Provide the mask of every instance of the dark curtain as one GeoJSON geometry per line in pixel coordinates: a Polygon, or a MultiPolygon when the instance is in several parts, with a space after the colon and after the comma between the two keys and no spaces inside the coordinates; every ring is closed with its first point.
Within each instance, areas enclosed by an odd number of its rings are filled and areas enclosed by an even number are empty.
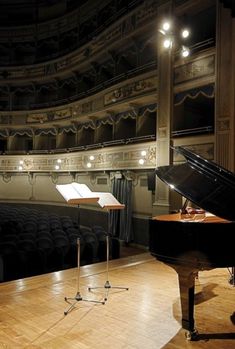
{"type": "Polygon", "coordinates": [[[125,205],[125,208],[121,210],[111,210],[109,218],[109,222],[110,230],[111,235],[125,241],[127,243],[133,240],[132,221],[132,180],[124,178],[119,179],[113,178],[111,182],[111,192],[116,198],[119,202],[125,205]]]}

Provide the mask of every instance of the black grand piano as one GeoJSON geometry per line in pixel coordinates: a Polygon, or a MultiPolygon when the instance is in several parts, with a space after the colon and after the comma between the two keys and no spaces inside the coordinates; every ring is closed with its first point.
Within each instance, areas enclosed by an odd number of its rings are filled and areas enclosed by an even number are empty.
{"type": "Polygon", "coordinates": [[[174,268],[178,274],[182,315],[182,328],[186,330],[186,335],[187,339],[192,340],[196,339],[198,334],[195,328],[194,319],[194,294],[195,278],[199,271],[217,268],[229,268],[235,266],[235,250],[233,242],[233,237],[235,225],[235,175],[231,172],[207,160],[187,149],[182,147],[175,147],[173,150],[184,156],[185,162],[178,165],[163,166],[156,169],[156,175],[174,190],[199,207],[205,210],[205,214],[202,219],[201,214],[197,215],[196,213],[201,211],[195,210],[195,214],[191,214],[177,213],[154,217],[150,220],[149,231],[149,249],[151,254],[161,261],[174,268]]]}

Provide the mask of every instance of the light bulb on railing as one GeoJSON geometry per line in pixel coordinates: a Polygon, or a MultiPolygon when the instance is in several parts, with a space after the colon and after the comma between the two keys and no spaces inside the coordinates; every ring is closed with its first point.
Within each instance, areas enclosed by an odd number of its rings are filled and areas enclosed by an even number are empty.
{"type": "Polygon", "coordinates": [[[23,170],[23,165],[24,161],[22,160],[20,160],[19,163],[18,170],[21,171],[23,170]]]}
{"type": "Polygon", "coordinates": [[[92,161],[95,159],[94,155],[90,155],[92,156],[89,156],[89,160],[92,161]]]}
{"type": "Polygon", "coordinates": [[[89,161],[87,164],[87,168],[91,168],[91,163],[89,161]]]}
{"type": "Polygon", "coordinates": [[[59,170],[60,168],[60,166],[59,165],[55,165],[55,170],[59,170]]]}
{"type": "Polygon", "coordinates": [[[140,165],[143,165],[145,161],[145,160],[141,158],[142,159],[138,159],[140,160],[138,161],[140,165]]]}

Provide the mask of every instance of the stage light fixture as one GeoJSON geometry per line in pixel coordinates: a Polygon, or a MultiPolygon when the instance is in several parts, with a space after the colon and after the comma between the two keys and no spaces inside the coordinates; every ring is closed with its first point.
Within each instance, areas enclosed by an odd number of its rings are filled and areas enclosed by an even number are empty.
{"type": "Polygon", "coordinates": [[[189,56],[190,52],[190,51],[187,47],[183,46],[182,47],[181,53],[182,57],[184,57],[185,58],[189,56]]]}
{"type": "Polygon", "coordinates": [[[188,29],[183,29],[181,33],[182,38],[185,38],[183,39],[188,38],[190,33],[188,29]]]}
{"type": "Polygon", "coordinates": [[[162,29],[166,32],[170,30],[171,26],[171,25],[170,21],[165,21],[164,23],[163,21],[162,29]]]}
{"type": "Polygon", "coordinates": [[[163,42],[163,47],[167,49],[172,47],[173,42],[170,38],[166,38],[163,42]]]}

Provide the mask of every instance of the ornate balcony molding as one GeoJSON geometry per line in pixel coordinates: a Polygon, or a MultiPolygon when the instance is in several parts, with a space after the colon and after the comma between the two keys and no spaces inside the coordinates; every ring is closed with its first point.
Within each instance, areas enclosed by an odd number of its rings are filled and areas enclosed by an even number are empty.
{"type": "Polygon", "coordinates": [[[182,63],[177,65],[174,69],[174,84],[176,85],[192,81],[194,81],[197,79],[204,79],[208,77],[212,77],[214,80],[215,76],[215,53],[214,49],[209,49],[206,55],[204,52],[193,57],[193,59],[188,60],[187,63],[182,63]]]}
{"type": "MultiPolygon", "coordinates": [[[[75,68],[84,65],[88,60],[94,60],[94,56],[103,52],[107,52],[107,47],[113,47],[115,42],[127,40],[130,36],[135,34],[139,30],[140,26],[149,26],[152,22],[156,21],[157,15],[157,3],[152,0],[147,0],[121,20],[117,21],[99,34],[94,36],[93,40],[89,39],[86,44],[84,44],[65,56],[62,52],[58,54],[64,58],[58,58],[50,56],[44,58],[43,63],[14,67],[9,67],[0,69],[0,82],[8,83],[22,80],[26,81],[37,80],[46,80],[57,77],[59,75],[75,68]],[[51,60],[51,62],[44,63],[51,60]]],[[[20,40],[27,41],[36,37],[38,39],[54,35],[58,36],[58,27],[61,29],[58,22],[39,24],[37,28],[37,33],[35,33],[35,25],[31,28],[22,28],[22,33],[20,29],[4,29],[0,30],[0,38],[6,36],[6,42],[15,40],[18,44],[20,40]]],[[[64,21],[62,28],[66,28],[74,23],[74,26],[78,27],[78,13],[67,15],[64,21]]]]}
{"type": "Polygon", "coordinates": [[[25,155],[0,155],[0,173],[4,174],[11,173],[32,173],[36,172],[57,173],[69,172],[100,171],[126,170],[141,169],[150,169],[156,167],[156,142],[148,142],[139,144],[112,147],[92,150],[80,151],[72,153],[52,154],[47,154],[33,155],[29,154],[25,155]],[[141,158],[143,161],[142,165],[138,162],[141,158]]]}
{"type": "MultiPolygon", "coordinates": [[[[45,111],[39,110],[11,112],[1,111],[0,114],[0,127],[14,127],[14,129],[21,127],[21,128],[27,127],[40,127],[40,129],[47,128],[53,125],[57,124],[61,126],[61,122],[67,125],[72,122],[81,123],[89,122],[90,116],[99,113],[99,119],[107,118],[107,106],[105,104],[105,100],[107,97],[107,89],[104,89],[101,93],[88,97],[76,102],[66,103],[66,107],[45,108],[45,111]]],[[[152,100],[156,102],[157,83],[157,77],[150,72],[141,76],[141,77],[138,76],[132,79],[133,83],[132,84],[133,91],[135,91],[135,95],[127,96],[125,102],[129,99],[130,101],[134,98],[148,95],[153,96],[152,100]],[[140,86],[143,88],[136,90],[135,86],[140,86]]],[[[118,88],[122,90],[130,90],[130,84],[125,82],[120,83],[118,88]]],[[[116,103],[119,111],[118,104],[118,100],[112,102],[112,108],[114,112],[116,103]]],[[[112,90],[109,94],[113,94],[112,90]]]]}

